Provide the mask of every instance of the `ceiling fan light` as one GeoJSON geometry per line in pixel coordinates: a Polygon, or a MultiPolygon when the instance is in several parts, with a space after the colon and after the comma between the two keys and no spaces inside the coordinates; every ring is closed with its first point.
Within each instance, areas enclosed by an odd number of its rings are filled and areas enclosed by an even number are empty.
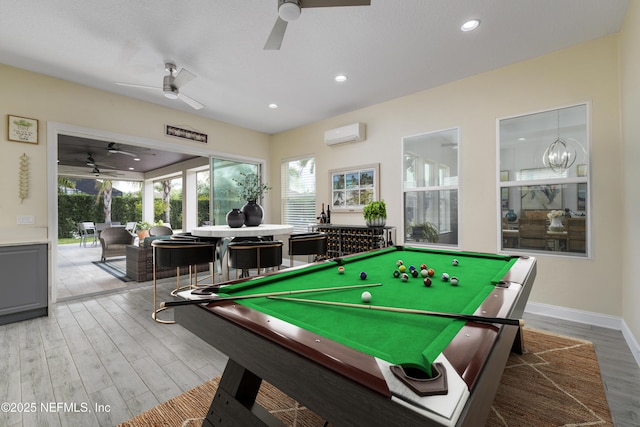
{"type": "Polygon", "coordinates": [[[165,89],[164,94],[164,95],[166,98],[173,99],[177,99],[178,97],[178,93],[173,91],[166,91],[165,89]]]}
{"type": "Polygon", "coordinates": [[[293,21],[299,18],[301,11],[299,4],[296,2],[286,1],[279,5],[278,12],[281,19],[287,22],[293,21]]]}

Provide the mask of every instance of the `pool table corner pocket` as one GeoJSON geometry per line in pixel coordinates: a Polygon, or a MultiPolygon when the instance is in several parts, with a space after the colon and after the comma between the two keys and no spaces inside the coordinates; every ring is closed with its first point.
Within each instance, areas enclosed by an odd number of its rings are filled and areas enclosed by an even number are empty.
{"type": "Polygon", "coordinates": [[[446,369],[442,363],[437,362],[432,364],[432,376],[427,378],[425,372],[416,368],[404,367],[400,365],[393,365],[389,368],[395,376],[413,391],[420,396],[444,395],[448,394],[447,375],[446,369]],[[416,375],[417,372],[420,376],[416,375]]]}

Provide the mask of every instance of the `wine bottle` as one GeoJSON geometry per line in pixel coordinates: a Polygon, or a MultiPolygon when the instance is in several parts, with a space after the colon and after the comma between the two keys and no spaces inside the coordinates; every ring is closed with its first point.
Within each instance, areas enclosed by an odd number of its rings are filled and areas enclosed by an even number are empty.
{"type": "Polygon", "coordinates": [[[327,224],[329,224],[331,223],[331,214],[330,205],[331,204],[327,203],[326,221],[327,224]]]}
{"type": "Polygon", "coordinates": [[[324,224],[325,222],[326,224],[326,215],[324,206],[325,206],[323,202],[322,205],[322,210],[320,216],[320,222],[324,224]]]}

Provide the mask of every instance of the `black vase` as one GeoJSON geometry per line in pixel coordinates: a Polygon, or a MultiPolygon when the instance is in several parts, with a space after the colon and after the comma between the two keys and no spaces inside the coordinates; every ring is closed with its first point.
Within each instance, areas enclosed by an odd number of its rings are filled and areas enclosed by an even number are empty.
{"type": "Polygon", "coordinates": [[[517,214],[511,209],[509,209],[505,215],[505,217],[509,222],[513,222],[517,220],[517,214]]]}
{"type": "Polygon", "coordinates": [[[244,214],[244,223],[247,227],[256,226],[260,225],[262,223],[264,212],[262,207],[254,201],[249,200],[241,209],[244,214]]]}
{"type": "Polygon", "coordinates": [[[243,212],[239,209],[235,208],[227,213],[226,217],[226,221],[230,228],[239,228],[243,226],[245,221],[245,217],[243,212]]]}

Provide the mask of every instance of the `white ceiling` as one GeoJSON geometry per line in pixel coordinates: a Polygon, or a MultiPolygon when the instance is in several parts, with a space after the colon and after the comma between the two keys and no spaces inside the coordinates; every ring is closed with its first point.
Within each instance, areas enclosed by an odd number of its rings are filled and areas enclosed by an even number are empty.
{"type": "Polygon", "coordinates": [[[277,17],[277,0],[49,0],[0,0],[0,62],[272,134],[483,72],[617,32],[621,26],[629,0],[371,0],[371,6],[304,8],[299,19],[289,25],[280,51],[264,51],[263,46],[277,17]],[[119,86],[114,81],[161,87],[165,61],[171,61],[198,76],[180,91],[207,106],[198,111],[177,100],[165,99],[160,91],[119,86]],[[469,18],[480,18],[481,26],[473,33],[462,33],[458,28],[469,18]],[[348,81],[339,85],[333,79],[339,72],[348,75],[348,81]],[[270,103],[278,103],[279,109],[268,109],[270,103]]]}

